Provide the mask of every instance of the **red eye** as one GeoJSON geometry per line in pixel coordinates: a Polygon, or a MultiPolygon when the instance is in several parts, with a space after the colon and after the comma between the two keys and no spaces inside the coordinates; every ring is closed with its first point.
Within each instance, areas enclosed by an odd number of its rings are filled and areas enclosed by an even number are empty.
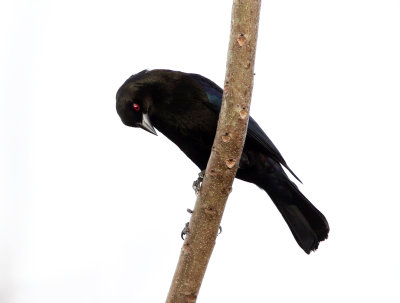
{"type": "Polygon", "coordinates": [[[140,106],[137,104],[133,104],[133,107],[135,111],[139,111],[140,110],[140,106]]]}

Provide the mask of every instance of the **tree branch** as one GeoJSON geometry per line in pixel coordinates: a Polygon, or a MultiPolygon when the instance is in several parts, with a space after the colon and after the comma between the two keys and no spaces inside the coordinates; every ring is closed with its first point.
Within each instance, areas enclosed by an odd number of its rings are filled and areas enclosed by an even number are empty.
{"type": "Polygon", "coordinates": [[[213,249],[225,206],[238,166],[242,152],[246,135],[253,83],[254,65],[261,0],[234,0],[232,10],[230,39],[228,53],[223,99],[215,138],[202,186],[189,224],[189,233],[184,242],[176,270],[166,302],[171,303],[195,302],[213,249]]]}

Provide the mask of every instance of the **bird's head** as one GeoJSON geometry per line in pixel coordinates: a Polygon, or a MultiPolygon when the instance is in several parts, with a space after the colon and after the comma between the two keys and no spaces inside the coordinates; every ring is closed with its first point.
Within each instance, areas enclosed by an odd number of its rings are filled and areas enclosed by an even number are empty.
{"type": "Polygon", "coordinates": [[[130,77],[121,87],[118,91],[116,97],[116,108],[118,114],[125,125],[133,127],[139,127],[157,136],[157,134],[150,120],[150,112],[152,103],[152,99],[148,92],[149,90],[146,84],[141,82],[143,75],[147,72],[146,70],[130,77]]]}

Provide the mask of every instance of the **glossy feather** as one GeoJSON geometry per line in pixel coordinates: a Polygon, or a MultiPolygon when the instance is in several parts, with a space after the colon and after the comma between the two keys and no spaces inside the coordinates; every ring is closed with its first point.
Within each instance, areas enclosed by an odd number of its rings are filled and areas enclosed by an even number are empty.
{"type": "MultiPolygon", "coordinates": [[[[153,126],[173,142],[203,171],[206,167],[214,139],[222,98],[223,90],[212,81],[200,75],[167,70],[146,70],[130,77],[117,92],[117,111],[123,122],[128,126],[141,127],[150,130],[153,126]],[[144,116],[147,124],[143,127],[144,116]]],[[[319,242],[327,238],[329,231],[329,225],[323,214],[300,192],[298,188],[288,177],[282,167],[286,167],[293,176],[299,180],[286,163],[280,152],[253,118],[250,117],[245,144],[236,177],[245,181],[253,183],[266,191],[284,218],[297,242],[306,253],[317,249],[319,242]]]]}

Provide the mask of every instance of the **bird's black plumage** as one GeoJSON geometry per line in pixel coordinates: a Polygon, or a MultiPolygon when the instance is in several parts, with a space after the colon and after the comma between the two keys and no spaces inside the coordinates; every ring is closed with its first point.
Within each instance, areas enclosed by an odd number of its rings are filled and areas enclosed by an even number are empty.
{"type": "MultiPolygon", "coordinates": [[[[210,80],[200,75],[167,70],[145,70],[130,77],[120,88],[117,93],[117,111],[124,124],[134,127],[140,127],[156,135],[155,127],[173,142],[203,171],[206,167],[214,138],[221,104],[223,91],[220,87],[210,80]]],[[[327,238],[329,230],[328,222],[325,218],[298,189],[296,185],[289,179],[282,167],[286,168],[298,179],[290,169],[276,147],[255,121],[250,116],[245,144],[236,177],[240,179],[257,185],[266,191],[281,213],[298,243],[306,253],[317,249],[319,242],[327,238]]]]}

